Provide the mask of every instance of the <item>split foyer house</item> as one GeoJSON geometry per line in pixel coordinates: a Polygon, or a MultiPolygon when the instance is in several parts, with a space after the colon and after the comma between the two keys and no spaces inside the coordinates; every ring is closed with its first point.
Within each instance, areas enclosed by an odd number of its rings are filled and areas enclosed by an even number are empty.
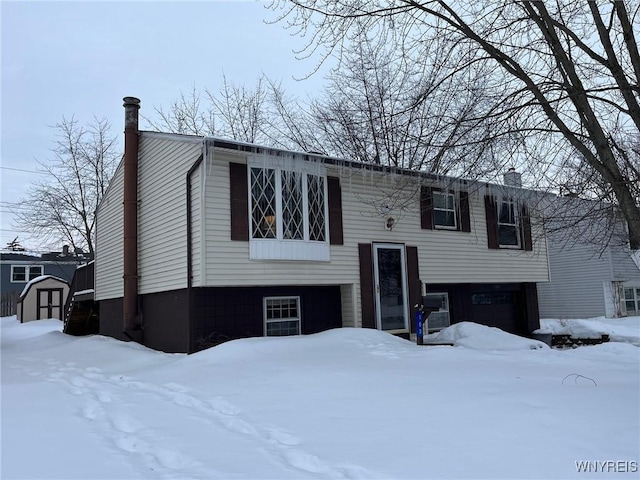
{"type": "Polygon", "coordinates": [[[526,335],[539,327],[536,283],[548,281],[546,243],[538,233],[538,223],[512,187],[484,184],[303,153],[285,151],[232,141],[138,130],[139,99],[125,97],[125,155],[98,209],[95,268],[95,297],[100,309],[100,333],[122,339],[129,338],[159,350],[190,353],[225,339],[258,336],[309,334],[336,327],[375,328],[406,336],[414,332],[414,308],[425,295],[441,298],[443,307],[431,316],[430,328],[436,329],[455,322],[472,321],[526,335]]]}

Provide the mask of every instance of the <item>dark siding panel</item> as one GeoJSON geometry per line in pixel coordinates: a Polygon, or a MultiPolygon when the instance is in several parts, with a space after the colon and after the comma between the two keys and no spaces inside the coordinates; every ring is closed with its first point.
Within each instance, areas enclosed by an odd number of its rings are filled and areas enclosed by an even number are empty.
{"type": "Polygon", "coordinates": [[[100,335],[107,336],[121,340],[128,340],[122,332],[123,330],[123,299],[120,298],[104,300],[99,302],[100,313],[99,322],[99,331],[100,335]]]}
{"type": "Polygon", "coordinates": [[[460,230],[464,232],[470,232],[471,230],[470,218],[469,195],[467,191],[461,191],[459,196],[460,208],[460,230]]]}
{"type": "Polygon", "coordinates": [[[446,292],[449,296],[450,318],[452,324],[467,321],[499,328],[511,333],[522,335],[527,335],[539,327],[539,318],[536,287],[534,283],[511,283],[507,284],[427,284],[427,292],[446,292]],[[503,294],[504,293],[512,295],[513,303],[505,304],[473,305],[472,300],[473,294],[487,294],[491,296],[503,294]]]}
{"type": "Polygon", "coordinates": [[[485,202],[485,206],[486,222],[488,241],[488,248],[493,249],[499,249],[498,236],[497,215],[495,199],[491,195],[486,195],[484,200],[485,202]]]}
{"type": "Polygon", "coordinates": [[[408,287],[409,304],[410,318],[409,317],[410,332],[415,333],[415,325],[413,320],[415,312],[415,305],[422,303],[421,298],[421,294],[422,286],[420,281],[419,272],[418,248],[414,246],[406,246],[407,267],[408,287]]]}
{"type": "Polygon", "coordinates": [[[532,251],[533,248],[531,226],[529,212],[526,206],[522,206],[520,211],[521,219],[521,229],[523,241],[523,246],[524,250],[528,251],[532,251]]]}
{"type": "Polygon", "coordinates": [[[434,229],[433,210],[433,200],[432,187],[423,186],[421,187],[420,202],[420,207],[421,229],[434,229]]]}
{"type": "Polygon", "coordinates": [[[229,164],[230,172],[230,187],[231,217],[231,240],[249,241],[248,195],[247,165],[232,163],[229,164]]]}
{"type": "Polygon", "coordinates": [[[376,328],[376,324],[374,304],[374,288],[373,273],[372,250],[371,244],[358,244],[360,276],[361,301],[362,323],[362,327],[367,328],[376,328]]]}
{"type": "Polygon", "coordinates": [[[189,326],[188,289],[182,289],[150,294],[141,295],[141,307],[143,319],[143,344],[148,347],[157,350],[174,353],[189,353],[189,326]]]}
{"type": "Polygon", "coordinates": [[[264,322],[263,301],[264,297],[283,296],[299,296],[301,305],[301,329],[303,334],[310,334],[334,328],[342,327],[340,286],[271,286],[269,287],[244,287],[194,288],[194,336],[195,350],[200,350],[214,343],[231,339],[264,336],[264,322]]]}
{"type": "Polygon", "coordinates": [[[343,230],[342,207],[340,180],[338,177],[328,177],[327,180],[329,219],[329,232],[330,244],[335,245],[343,245],[343,230]]]}

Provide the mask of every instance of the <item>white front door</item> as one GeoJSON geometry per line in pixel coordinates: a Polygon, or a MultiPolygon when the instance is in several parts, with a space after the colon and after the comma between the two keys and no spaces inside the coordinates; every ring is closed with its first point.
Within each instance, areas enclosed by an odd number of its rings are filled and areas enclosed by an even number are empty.
{"type": "Polygon", "coordinates": [[[408,330],[408,309],[406,273],[405,246],[400,244],[373,244],[375,281],[377,328],[383,330],[408,330]]]}

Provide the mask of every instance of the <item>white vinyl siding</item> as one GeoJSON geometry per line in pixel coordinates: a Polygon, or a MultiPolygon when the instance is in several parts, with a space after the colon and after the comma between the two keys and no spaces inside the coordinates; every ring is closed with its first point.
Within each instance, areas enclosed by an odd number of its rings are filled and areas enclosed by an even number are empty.
{"type": "MultiPolygon", "coordinates": [[[[138,254],[139,294],[145,294],[183,288],[187,288],[187,239],[186,174],[197,161],[202,151],[202,139],[178,141],[150,133],[142,132],[140,136],[139,154],[138,193],[139,204],[138,211],[138,254]]],[[[197,248],[197,240],[192,243],[197,248]]]]}
{"type": "Polygon", "coordinates": [[[123,203],[124,167],[122,161],[116,171],[102,200],[97,212],[96,232],[95,267],[95,300],[102,300],[123,297],[123,203]]]}
{"type": "MultiPolygon", "coordinates": [[[[358,243],[400,243],[418,247],[420,278],[426,283],[445,283],[542,282],[548,279],[545,241],[534,242],[534,251],[492,250],[487,247],[483,192],[469,192],[472,233],[444,230],[424,230],[420,228],[418,196],[401,212],[392,211],[383,217],[376,205],[385,200],[383,192],[394,192],[394,176],[326,165],[327,176],[340,177],[341,184],[344,245],[330,245],[330,262],[316,262],[276,260],[250,260],[249,241],[231,241],[229,162],[247,164],[247,154],[209,147],[207,159],[192,177],[192,235],[194,286],[340,285],[343,303],[343,325],[360,326],[360,289],[358,243]],[[385,229],[386,220],[391,215],[396,221],[393,231],[385,229]]],[[[184,141],[175,136],[143,132],[140,137],[139,174],[139,293],[143,294],[187,287],[186,174],[198,159],[202,149],[202,139],[187,137],[184,141]]],[[[122,297],[122,172],[120,167],[98,214],[98,252],[96,258],[96,295],[98,299],[122,297]]],[[[419,191],[417,184],[406,188],[419,191]]],[[[402,182],[417,180],[404,178],[402,182]]]]}
{"type": "Polygon", "coordinates": [[[484,193],[471,190],[469,194],[471,233],[440,230],[423,230],[417,235],[410,231],[415,223],[420,227],[419,218],[411,212],[395,226],[393,232],[407,230],[405,244],[418,246],[420,278],[425,283],[478,283],[543,282],[548,280],[548,269],[546,253],[546,243],[540,232],[540,228],[532,217],[532,235],[534,240],[533,251],[509,249],[489,249],[488,245],[484,201],[484,193]]]}
{"type": "Polygon", "coordinates": [[[191,192],[190,196],[191,202],[191,236],[192,240],[191,245],[192,250],[191,254],[192,276],[193,285],[199,285],[201,282],[201,265],[202,261],[201,252],[201,212],[201,185],[202,173],[201,168],[197,168],[191,175],[191,192]]]}
{"type": "Polygon", "coordinates": [[[605,294],[611,292],[602,285],[611,282],[611,269],[610,260],[607,254],[600,256],[594,248],[578,244],[564,247],[558,243],[554,243],[550,238],[549,242],[549,250],[551,274],[550,283],[542,283],[538,285],[539,310],[541,318],[586,318],[606,315],[605,294]]]}
{"type": "MultiPolygon", "coordinates": [[[[383,242],[398,242],[418,247],[420,276],[424,282],[438,283],[540,282],[548,280],[547,263],[544,241],[535,243],[534,251],[489,250],[487,244],[483,197],[478,193],[470,193],[472,233],[446,230],[430,231],[420,229],[419,204],[417,197],[411,209],[396,218],[396,224],[391,231],[384,229],[385,218],[379,215],[374,204],[366,200],[379,191],[380,176],[367,171],[359,172],[327,166],[327,176],[341,176],[343,225],[344,229],[344,245],[331,245],[331,261],[324,263],[297,261],[253,261],[249,259],[249,242],[230,241],[229,162],[246,163],[245,156],[217,150],[208,161],[213,160],[208,176],[206,192],[206,255],[207,261],[206,286],[236,286],[289,284],[300,285],[329,284],[338,285],[359,284],[358,243],[383,242]]],[[[398,215],[392,211],[391,216],[398,215]]]]}
{"type": "Polygon", "coordinates": [[[617,246],[613,246],[608,248],[613,274],[613,280],[628,282],[636,282],[640,283],[640,270],[631,257],[629,249],[627,247],[617,246]]]}
{"type": "Polygon", "coordinates": [[[355,319],[359,317],[359,289],[357,284],[350,284],[348,285],[340,285],[343,326],[348,327],[355,327],[356,325],[355,319]]]}

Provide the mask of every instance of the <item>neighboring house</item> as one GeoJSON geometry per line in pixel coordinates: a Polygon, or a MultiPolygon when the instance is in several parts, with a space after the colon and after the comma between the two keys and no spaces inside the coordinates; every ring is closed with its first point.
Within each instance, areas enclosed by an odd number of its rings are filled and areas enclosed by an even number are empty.
{"type": "Polygon", "coordinates": [[[17,318],[22,323],[30,321],[50,318],[63,319],[64,306],[69,290],[69,285],[65,280],[49,275],[43,275],[29,281],[25,286],[19,297],[17,304],[17,318]]]}
{"type": "Polygon", "coordinates": [[[550,269],[550,282],[537,285],[541,318],[587,318],[600,316],[615,317],[630,315],[640,315],[640,270],[631,257],[628,247],[619,245],[610,245],[603,248],[597,245],[565,240],[561,232],[557,235],[548,235],[548,250],[550,269]]]}
{"type": "Polygon", "coordinates": [[[70,283],[74,275],[77,266],[90,260],[84,254],[72,253],[65,247],[62,252],[50,252],[39,255],[31,253],[9,252],[0,252],[0,289],[3,301],[3,307],[7,306],[6,311],[2,310],[2,315],[12,315],[16,313],[16,300],[28,282],[43,275],[49,275],[60,278],[70,283]]]}
{"type": "Polygon", "coordinates": [[[192,352],[225,339],[255,336],[308,334],[340,326],[375,328],[406,336],[414,331],[412,316],[424,293],[444,299],[444,308],[432,318],[436,327],[462,321],[475,321],[525,335],[539,327],[536,283],[549,280],[545,241],[532,241],[539,224],[530,220],[527,206],[516,200],[516,189],[466,181],[211,138],[137,131],[139,100],[127,97],[125,101],[125,154],[98,209],[95,269],[95,297],[100,309],[100,333],[122,339],[130,338],[156,349],[174,352],[192,352]]]}

